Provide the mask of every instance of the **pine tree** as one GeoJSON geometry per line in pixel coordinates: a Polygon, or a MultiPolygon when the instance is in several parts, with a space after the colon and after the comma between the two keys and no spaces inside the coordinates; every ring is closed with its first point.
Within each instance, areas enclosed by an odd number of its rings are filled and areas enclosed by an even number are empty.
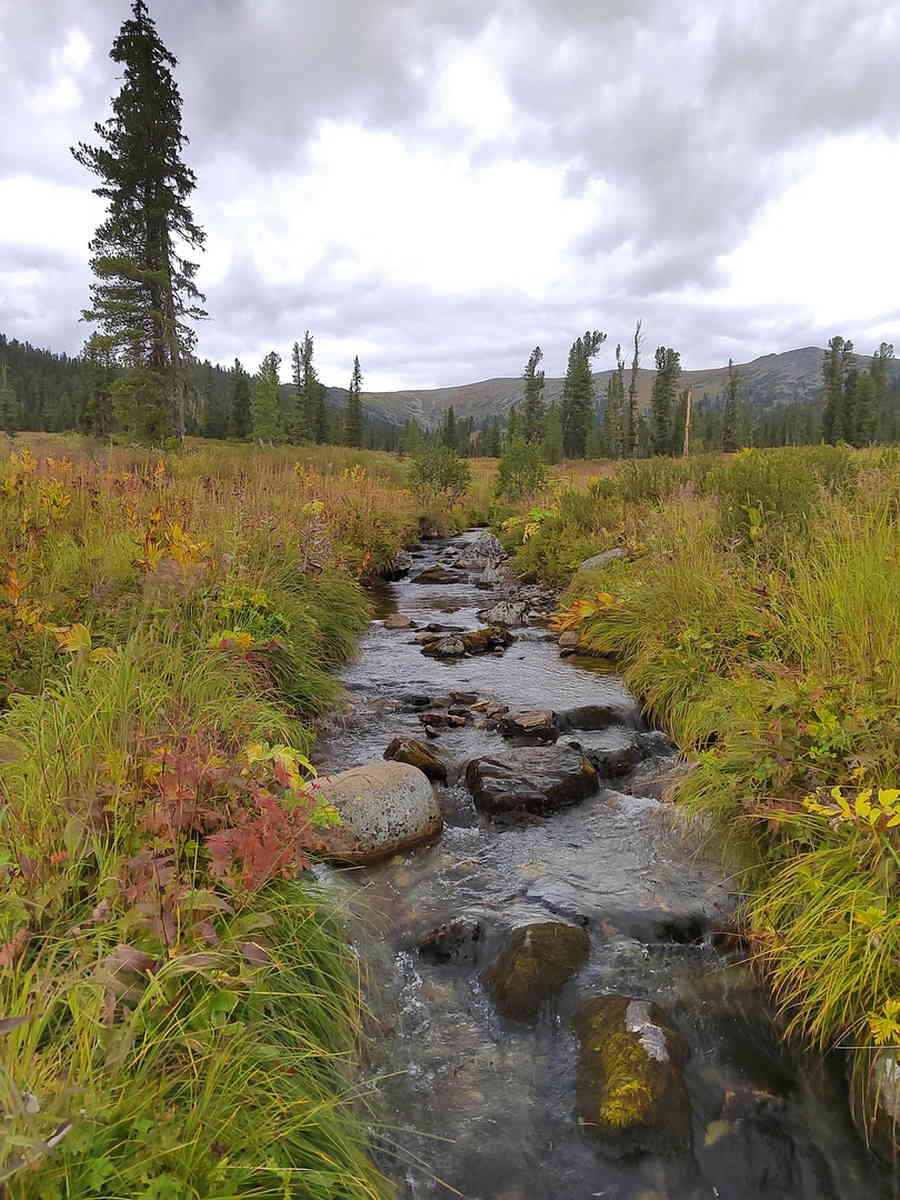
{"type": "Polygon", "coordinates": [[[313,361],[314,345],[313,338],[307,329],[300,352],[299,372],[295,379],[295,387],[298,398],[298,439],[307,438],[313,441],[317,440],[318,380],[313,361]]]}
{"type": "Polygon", "coordinates": [[[9,379],[8,366],[6,362],[0,360],[0,431],[11,433],[18,428],[19,420],[19,407],[16,394],[9,379]]]}
{"type": "Polygon", "coordinates": [[[642,323],[639,319],[636,324],[633,342],[633,354],[631,366],[624,426],[625,441],[624,454],[626,458],[634,458],[638,451],[640,432],[640,415],[638,401],[638,388],[640,357],[642,338],[641,333],[642,323]]]}
{"type": "Polygon", "coordinates": [[[422,432],[420,427],[414,418],[409,418],[406,423],[401,442],[402,452],[409,455],[415,455],[419,453],[422,443],[422,432]]]}
{"type": "Polygon", "coordinates": [[[622,458],[625,451],[626,437],[626,424],[624,379],[625,365],[621,350],[621,345],[616,346],[616,370],[611,374],[607,388],[604,422],[604,438],[606,453],[614,459],[622,458]]]}
{"type": "Polygon", "coordinates": [[[236,358],[231,373],[232,378],[230,400],[230,409],[229,432],[231,436],[242,439],[249,436],[253,428],[251,412],[251,397],[250,380],[239,359],[236,358]]]}
{"type": "Polygon", "coordinates": [[[670,455],[673,447],[673,420],[678,381],[681,371],[679,353],[670,348],[662,346],[657,348],[655,359],[656,371],[651,397],[652,429],[652,450],[655,455],[670,455]]]}
{"type": "Polygon", "coordinates": [[[441,431],[440,438],[441,444],[455,451],[457,450],[458,440],[455,412],[452,404],[446,412],[441,431]]]}
{"type": "Polygon", "coordinates": [[[542,439],[545,412],[543,399],[544,379],[544,371],[538,367],[543,357],[541,346],[535,346],[530,355],[523,373],[524,385],[523,420],[522,430],[525,441],[531,444],[537,444],[542,439]]]}
{"type": "Polygon", "coordinates": [[[502,447],[512,440],[518,438],[521,432],[521,426],[520,417],[517,405],[512,404],[508,412],[505,432],[502,437],[502,447]]]}
{"type": "MultiPolygon", "coordinates": [[[[847,404],[846,386],[848,373],[855,367],[855,356],[853,352],[853,343],[840,336],[834,336],[829,342],[824,356],[822,368],[825,400],[822,428],[824,441],[831,444],[839,442],[846,436],[847,416],[845,411],[847,404]]],[[[851,389],[850,402],[854,399],[851,389]]]]}
{"type": "Polygon", "coordinates": [[[575,341],[570,349],[568,367],[563,389],[562,418],[564,451],[567,457],[585,457],[594,415],[594,395],[590,361],[607,337],[603,332],[589,330],[575,341]]]}
{"type": "Polygon", "coordinates": [[[547,410],[542,450],[545,463],[549,465],[557,465],[562,461],[564,451],[561,412],[558,404],[552,403],[547,410]]]}
{"type": "Polygon", "coordinates": [[[90,242],[92,272],[91,303],[83,318],[99,324],[134,377],[118,381],[117,394],[121,414],[137,433],[156,441],[172,432],[185,434],[187,410],[187,365],[197,337],[188,322],[206,316],[201,306],[204,298],[195,284],[197,264],[183,256],[181,250],[202,250],[206,235],[195,222],[188,201],[197,181],[181,157],[187,141],[181,126],[181,97],[172,73],[177,61],[160,41],[144,0],[134,0],[131,19],[124,22],[109,54],[113,61],[124,65],[124,83],[112,106],[113,116],[94,128],[102,144],[95,147],[80,142],[72,151],[76,160],[101,180],[94,193],[108,202],[107,215],[90,242]]]}
{"type": "Polygon", "coordinates": [[[292,365],[293,401],[293,414],[291,422],[291,440],[298,443],[302,442],[308,435],[307,418],[307,407],[305,402],[304,381],[304,368],[299,341],[293,342],[291,361],[292,365]]]}
{"type": "Polygon", "coordinates": [[[729,359],[728,376],[726,387],[722,426],[722,448],[725,453],[733,453],[739,448],[738,435],[739,393],[739,377],[734,367],[733,360],[729,359]]]}
{"type": "Polygon", "coordinates": [[[502,453],[502,447],[501,430],[499,418],[495,416],[492,420],[488,430],[487,436],[486,451],[487,456],[499,458],[502,453]]]}
{"type": "Polygon", "coordinates": [[[278,424],[279,410],[279,378],[280,356],[272,350],[263,360],[257,378],[251,406],[251,415],[253,435],[258,441],[270,442],[277,437],[279,430],[278,424]]]}
{"type": "Polygon", "coordinates": [[[877,420],[876,384],[871,371],[864,371],[858,374],[856,393],[855,423],[851,440],[853,445],[860,447],[870,445],[875,439],[877,420]]]}
{"type": "Polygon", "coordinates": [[[875,430],[882,416],[885,412],[891,371],[891,364],[894,358],[894,345],[887,343],[881,343],[873,358],[870,370],[874,387],[874,396],[875,430]]]}
{"type": "Polygon", "coordinates": [[[351,447],[360,447],[362,440],[362,421],[361,392],[362,376],[358,356],[355,356],[349,391],[347,410],[344,431],[344,442],[351,447]]]}
{"type": "Polygon", "coordinates": [[[326,402],[327,388],[317,379],[314,386],[314,431],[317,444],[326,444],[331,440],[327,407],[326,402]]]}

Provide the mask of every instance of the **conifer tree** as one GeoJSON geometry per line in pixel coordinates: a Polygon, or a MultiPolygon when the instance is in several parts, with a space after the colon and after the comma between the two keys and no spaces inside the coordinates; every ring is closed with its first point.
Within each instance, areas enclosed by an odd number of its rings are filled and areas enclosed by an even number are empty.
{"type": "Polygon", "coordinates": [[[295,387],[298,397],[298,431],[300,438],[308,438],[313,441],[317,441],[318,380],[316,371],[313,365],[314,341],[307,329],[302,345],[299,349],[299,370],[295,378],[295,387]]]}
{"type": "Polygon", "coordinates": [[[590,362],[606,338],[604,332],[588,330],[572,344],[563,390],[562,417],[564,451],[567,457],[585,457],[594,415],[594,393],[590,362]]]}
{"type": "Polygon", "coordinates": [[[292,349],[291,362],[292,366],[293,400],[293,412],[290,431],[292,440],[299,443],[303,441],[308,436],[307,415],[307,406],[305,401],[304,380],[304,367],[299,342],[295,340],[292,349]]]}
{"type": "Polygon", "coordinates": [[[505,433],[502,440],[504,446],[512,440],[520,437],[520,418],[517,405],[513,404],[510,408],[508,413],[505,433]]]}
{"type": "Polygon", "coordinates": [[[0,361],[0,431],[10,433],[18,428],[19,408],[15,392],[9,379],[8,366],[5,362],[0,361]]]}
{"type": "Polygon", "coordinates": [[[875,424],[876,429],[880,417],[885,412],[888,390],[891,365],[894,358],[894,345],[883,342],[873,357],[870,370],[874,387],[874,402],[875,424]]]}
{"type": "Polygon", "coordinates": [[[236,358],[231,372],[232,380],[231,386],[229,431],[232,437],[244,439],[252,432],[250,380],[239,359],[236,358]]]}
{"type": "Polygon", "coordinates": [[[327,388],[317,379],[314,388],[314,431],[317,444],[326,444],[331,440],[328,413],[326,403],[327,388]]]}
{"type": "Polygon", "coordinates": [[[107,215],[90,242],[92,272],[91,303],[83,318],[99,324],[130,373],[116,385],[120,415],[135,432],[155,441],[173,432],[183,437],[187,426],[187,365],[197,338],[189,322],[204,317],[203,297],[195,283],[197,264],[183,254],[202,249],[206,237],[187,204],[197,179],[181,158],[187,141],[181,122],[181,97],[172,73],[177,61],[161,42],[144,0],[133,0],[131,19],[124,22],[109,54],[113,61],[124,66],[123,86],[112,104],[112,117],[94,128],[102,144],[94,147],[81,142],[72,151],[76,160],[101,180],[94,193],[107,201],[107,215]]]}
{"type": "Polygon", "coordinates": [[[349,390],[347,410],[344,431],[344,440],[347,445],[353,447],[360,447],[362,442],[362,421],[361,392],[362,376],[358,356],[355,356],[349,390]]]}
{"type": "Polygon", "coordinates": [[[640,431],[640,415],[638,401],[638,388],[640,357],[642,338],[641,331],[642,323],[639,319],[636,323],[633,341],[633,354],[630,373],[627,402],[624,426],[625,438],[624,454],[626,458],[634,458],[638,450],[640,431]]]}
{"type": "MultiPolygon", "coordinates": [[[[847,423],[845,410],[847,401],[846,386],[848,373],[855,367],[855,356],[853,352],[853,343],[840,336],[835,336],[829,341],[823,360],[823,375],[825,402],[822,428],[823,438],[826,443],[835,444],[845,437],[847,423]]],[[[852,385],[850,399],[852,404],[855,385],[852,385]]]]}
{"type": "Polygon", "coordinates": [[[252,401],[251,412],[253,435],[258,441],[271,442],[279,433],[278,421],[279,411],[279,378],[280,356],[272,350],[263,360],[257,378],[252,401]]]}
{"type": "Polygon", "coordinates": [[[492,420],[487,433],[486,454],[491,457],[500,457],[502,453],[501,429],[499,419],[496,415],[492,420]]]}
{"type": "Polygon", "coordinates": [[[616,370],[611,374],[607,388],[604,422],[604,438],[606,453],[615,460],[621,458],[625,452],[626,434],[625,392],[624,383],[625,362],[622,356],[621,345],[616,346],[616,370]]]}
{"type": "Polygon", "coordinates": [[[656,371],[651,397],[652,431],[652,450],[655,455],[669,455],[673,450],[673,420],[678,382],[681,371],[679,353],[670,348],[661,346],[657,348],[655,359],[656,371]]]}
{"type": "Polygon", "coordinates": [[[422,432],[418,422],[413,418],[409,418],[405,425],[401,441],[401,448],[403,453],[410,455],[415,455],[419,453],[422,443],[422,432]]]}
{"type": "Polygon", "coordinates": [[[725,453],[733,453],[739,448],[738,435],[739,393],[739,377],[734,367],[733,360],[729,359],[728,376],[726,387],[722,426],[722,448],[725,453]]]}
{"type": "Polygon", "coordinates": [[[549,465],[559,464],[563,458],[563,436],[560,406],[554,402],[548,407],[545,424],[545,430],[542,448],[544,462],[549,465]]]}
{"type": "Polygon", "coordinates": [[[454,406],[450,405],[445,415],[441,431],[440,440],[443,445],[455,451],[458,449],[458,438],[454,406]]]}
{"type": "Polygon", "coordinates": [[[539,443],[542,438],[545,414],[543,397],[544,381],[544,371],[538,367],[543,357],[541,346],[535,346],[530,355],[523,373],[524,385],[523,418],[522,433],[526,442],[532,444],[539,443]]]}
{"type": "Polygon", "coordinates": [[[864,371],[858,374],[856,392],[855,421],[851,443],[859,447],[870,445],[875,439],[877,416],[876,393],[876,385],[871,371],[864,371]]]}

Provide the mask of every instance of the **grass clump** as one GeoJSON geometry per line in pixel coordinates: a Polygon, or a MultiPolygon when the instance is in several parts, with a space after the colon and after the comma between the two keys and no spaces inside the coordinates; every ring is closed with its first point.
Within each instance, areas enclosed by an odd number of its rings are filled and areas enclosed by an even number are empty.
{"type": "Polygon", "coordinates": [[[0,1177],[9,1197],[119,1198],[306,1197],[374,1200],[392,1191],[365,1155],[366,1135],[351,1073],[360,1006],[357,968],[329,899],[293,880],[333,835],[334,815],[317,802],[307,759],[310,719],[341,699],[329,670],[350,654],[370,612],[357,578],[386,564],[419,527],[417,507],[376,456],[372,471],[363,462],[326,464],[290,453],[209,448],[168,458],[74,446],[40,460],[26,448],[0,466],[0,620],[5,688],[0,723],[0,1104],[5,1115],[0,1177]]]}

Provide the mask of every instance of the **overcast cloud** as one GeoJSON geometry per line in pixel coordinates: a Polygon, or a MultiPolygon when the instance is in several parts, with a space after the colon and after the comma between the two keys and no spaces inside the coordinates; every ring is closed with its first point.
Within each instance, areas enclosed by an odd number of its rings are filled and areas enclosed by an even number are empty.
{"type": "MultiPolygon", "coordinates": [[[[562,373],[569,343],[586,326],[608,331],[601,367],[642,317],[649,345],[674,344],[691,369],[822,342],[835,331],[852,337],[861,351],[900,337],[896,200],[900,187],[900,5],[867,0],[266,0],[149,0],[161,35],[178,59],[190,161],[199,178],[194,211],[209,234],[201,274],[211,319],[200,328],[200,354],[225,363],[239,355],[252,370],[271,347],[287,358],[292,341],[312,329],[323,379],[342,385],[358,352],[370,389],[447,385],[520,372],[531,345],[544,345],[548,373],[562,373]]],[[[77,317],[88,296],[87,242],[102,213],[86,174],[67,153],[72,142],[89,139],[117,87],[108,49],[128,6],[125,0],[0,0],[0,331],[50,348],[78,352],[87,330],[77,317]]]]}

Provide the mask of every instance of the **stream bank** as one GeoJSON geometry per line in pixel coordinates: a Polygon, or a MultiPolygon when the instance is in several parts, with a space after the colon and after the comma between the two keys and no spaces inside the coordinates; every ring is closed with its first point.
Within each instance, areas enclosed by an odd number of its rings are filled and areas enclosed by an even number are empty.
{"type": "Polygon", "coordinates": [[[354,697],[353,709],[322,736],[316,757],[320,770],[334,772],[377,761],[394,739],[426,741],[448,770],[436,787],[445,827],[437,840],[369,867],[319,870],[354,913],[354,937],[368,974],[372,1029],[368,1072],[380,1078],[385,1111],[378,1158],[404,1197],[419,1199],[460,1194],[475,1200],[606,1197],[610,1200],[751,1200],[855,1200],[880,1195],[883,1185],[850,1124],[840,1071],[792,1054],[782,1042],[764,994],[746,968],[723,948],[736,901],[697,829],[652,795],[653,765],[670,750],[661,734],[642,728],[633,697],[599,660],[561,656],[555,638],[537,622],[513,630],[514,643],[476,656],[426,654],[423,631],[459,641],[484,626],[478,614],[502,599],[503,579],[480,589],[484,573],[465,567],[481,534],[475,531],[416,550],[408,577],[376,588],[377,617],[342,680],[354,697]],[[605,1015],[590,1009],[606,996],[625,1000],[620,1017],[638,1029],[664,1031],[675,1068],[663,1108],[678,1127],[656,1121],[657,1143],[629,1144],[591,1130],[585,1066],[593,1044],[584,1030],[586,1010],[599,1022],[601,1049],[605,1015]],[[601,769],[587,796],[546,814],[486,816],[473,802],[471,761],[577,742],[601,769]],[[505,959],[514,961],[522,931],[551,924],[575,932],[553,985],[534,1009],[523,1008],[495,978],[505,959]],[[554,721],[502,729],[510,713],[550,714],[554,721]],[[600,730],[586,713],[602,709],[617,718],[600,730]]]}

